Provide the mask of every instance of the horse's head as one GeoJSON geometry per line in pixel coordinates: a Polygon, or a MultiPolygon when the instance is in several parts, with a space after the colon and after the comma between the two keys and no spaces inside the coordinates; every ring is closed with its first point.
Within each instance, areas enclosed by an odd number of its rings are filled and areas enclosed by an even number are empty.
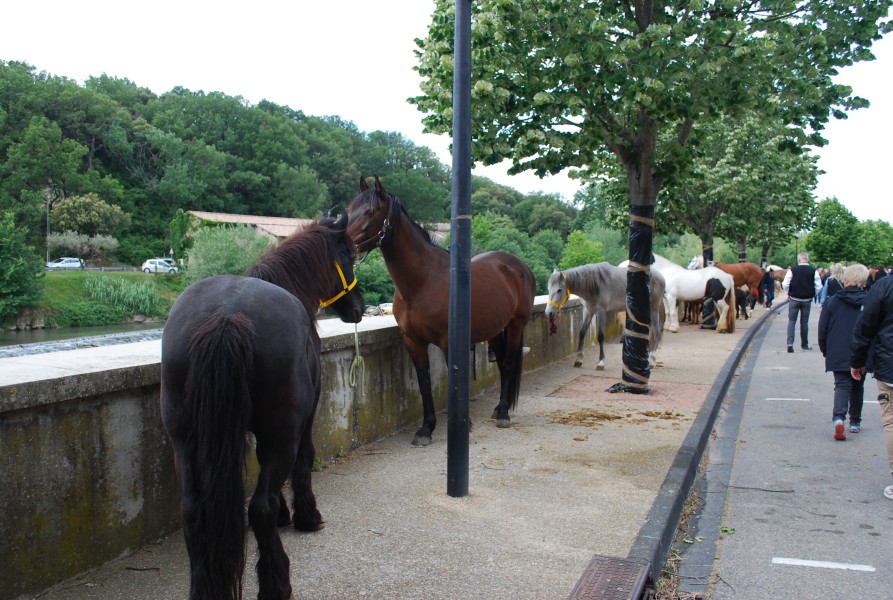
{"type": "Polygon", "coordinates": [[[357,279],[354,272],[354,263],[356,256],[355,245],[347,233],[348,218],[346,214],[339,218],[325,217],[319,220],[320,225],[330,230],[335,251],[335,260],[329,276],[329,287],[331,295],[320,300],[320,307],[331,307],[344,322],[357,323],[361,320],[365,309],[364,299],[357,285],[357,279]]]}
{"type": "Polygon", "coordinates": [[[374,187],[370,187],[364,177],[360,177],[360,192],[351,203],[347,210],[348,219],[347,234],[351,239],[357,252],[368,252],[386,242],[388,234],[394,224],[396,201],[384,188],[377,174],[374,178],[374,187]]]}
{"type": "Polygon", "coordinates": [[[567,287],[567,281],[564,273],[556,269],[549,278],[548,285],[548,299],[544,314],[551,319],[555,317],[563,306],[567,301],[570,295],[570,291],[567,287]]]}

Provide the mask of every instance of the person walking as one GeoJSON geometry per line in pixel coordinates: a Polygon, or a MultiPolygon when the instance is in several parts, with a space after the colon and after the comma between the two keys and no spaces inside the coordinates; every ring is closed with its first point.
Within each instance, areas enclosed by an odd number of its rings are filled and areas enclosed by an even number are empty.
{"type": "Polygon", "coordinates": [[[843,282],[843,287],[824,302],[820,317],[817,331],[819,348],[825,359],[825,370],[834,374],[834,398],[832,414],[832,421],[834,425],[834,439],[841,441],[846,440],[845,421],[849,413],[849,432],[856,433],[860,431],[864,392],[864,380],[853,378],[850,371],[850,345],[856,321],[860,315],[867,292],[863,288],[868,275],[868,268],[861,264],[855,264],[845,268],[842,273],[838,275],[843,282]]]}
{"type": "Polygon", "coordinates": [[[774,302],[776,280],[773,276],[773,269],[769,266],[761,278],[760,286],[764,304],[767,309],[771,307],[773,300],[774,302]]]}
{"type": "MultiPolygon", "coordinates": [[[[833,264],[829,270],[829,276],[825,278],[819,299],[819,304],[824,305],[827,299],[831,297],[843,288],[843,278],[844,266],[839,262],[833,264]]],[[[863,283],[861,287],[865,288],[863,283]]]]}
{"type": "Polygon", "coordinates": [[[787,353],[793,353],[795,326],[799,316],[800,324],[800,338],[802,350],[811,350],[808,340],[808,323],[812,301],[822,289],[822,284],[819,272],[809,264],[808,253],[802,252],[797,255],[798,264],[789,270],[785,275],[782,285],[783,290],[788,294],[789,301],[788,306],[787,353]]]}
{"type": "MultiPolygon", "coordinates": [[[[891,393],[893,393],[893,277],[883,277],[876,280],[864,301],[862,312],[855,325],[850,350],[850,362],[851,374],[854,379],[864,379],[869,353],[872,359],[873,372],[878,388],[878,401],[881,411],[881,419],[891,475],[893,475],[893,406],[891,406],[891,393]]],[[[884,490],[885,497],[893,500],[893,485],[889,485],[884,490]]]]}

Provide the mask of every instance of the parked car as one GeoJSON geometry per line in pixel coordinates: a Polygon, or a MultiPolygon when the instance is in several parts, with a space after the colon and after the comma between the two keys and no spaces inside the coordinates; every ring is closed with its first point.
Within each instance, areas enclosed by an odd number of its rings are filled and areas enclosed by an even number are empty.
{"type": "Polygon", "coordinates": [[[164,258],[153,258],[145,261],[140,268],[144,273],[177,273],[179,270],[172,259],[164,258]]]}
{"type": "Polygon", "coordinates": [[[46,263],[46,269],[53,270],[71,270],[80,269],[84,266],[79,258],[66,257],[62,257],[46,263]]]}

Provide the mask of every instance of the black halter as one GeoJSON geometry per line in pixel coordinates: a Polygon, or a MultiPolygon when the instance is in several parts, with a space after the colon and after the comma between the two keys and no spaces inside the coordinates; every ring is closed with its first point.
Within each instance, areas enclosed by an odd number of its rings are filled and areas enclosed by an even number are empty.
{"type": "Polygon", "coordinates": [[[393,229],[394,218],[399,207],[399,199],[388,192],[388,199],[390,203],[387,217],[384,220],[380,231],[368,239],[359,243],[355,244],[357,254],[363,253],[367,254],[376,247],[382,247],[386,240],[388,235],[393,229]],[[367,245],[374,242],[374,247],[367,245]]]}

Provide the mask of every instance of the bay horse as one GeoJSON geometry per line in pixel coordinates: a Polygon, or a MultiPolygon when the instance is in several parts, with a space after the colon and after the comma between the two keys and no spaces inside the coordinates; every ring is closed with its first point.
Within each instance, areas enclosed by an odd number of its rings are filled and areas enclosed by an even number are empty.
{"type": "MultiPolygon", "coordinates": [[[[430,377],[428,346],[434,344],[448,357],[448,326],[450,287],[450,254],[434,243],[428,233],[409,216],[400,200],[386,191],[376,175],[371,188],[364,177],[360,177],[360,191],[348,208],[349,220],[347,230],[359,253],[379,248],[395,287],[393,312],[416,371],[423,405],[423,421],[412,442],[416,446],[429,446],[436,422],[430,377]]],[[[517,257],[505,252],[487,252],[476,256],[470,262],[471,293],[470,306],[470,334],[472,343],[488,341],[495,353],[501,381],[500,398],[493,414],[499,428],[511,427],[508,410],[515,407],[519,395],[522,366],[524,329],[531,317],[536,284],[532,270],[517,257]]]]}
{"type": "MultiPolygon", "coordinates": [[[[594,316],[596,323],[596,328],[599,347],[599,359],[595,370],[605,370],[604,337],[607,312],[626,312],[627,269],[616,267],[606,261],[572,268],[562,271],[556,269],[548,280],[548,300],[545,313],[550,320],[555,318],[572,293],[579,296],[583,302],[584,312],[578,339],[577,357],[573,366],[582,367],[584,341],[594,316]]],[[[657,355],[661,340],[661,315],[664,301],[665,281],[660,273],[652,270],[650,281],[651,330],[653,335],[650,343],[649,362],[652,367],[658,364],[657,355]]]]}
{"type": "Polygon", "coordinates": [[[739,262],[737,263],[716,263],[716,267],[732,275],[735,287],[747,286],[748,294],[749,307],[753,309],[760,294],[760,285],[763,273],[762,269],[756,264],[752,262],[739,262]]]}
{"type": "Polygon", "coordinates": [[[667,316],[665,329],[676,333],[679,328],[677,301],[695,301],[704,299],[708,280],[715,279],[720,282],[724,291],[721,297],[715,299],[719,314],[716,330],[719,333],[734,333],[735,321],[735,308],[734,285],[732,276],[718,268],[710,266],[699,269],[689,270],[655,253],[651,270],[658,270],[664,277],[666,283],[665,296],[667,303],[667,316]]]}
{"type": "Polygon", "coordinates": [[[246,432],[253,432],[260,472],[248,509],[248,520],[257,540],[259,599],[285,600],[292,597],[288,559],[276,527],[290,524],[300,531],[319,531],[323,524],[311,486],[311,471],[315,451],[310,433],[321,390],[320,339],[316,328],[318,308],[329,305],[344,322],[358,323],[365,307],[353,272],[354,246],[346,234],[346,215],[337,220],[327,217],[302,229],[268,252],[244,276],[222,275],[201,280],[188,287],[175,302],[163,331],[161,367],[161,418],[172,444],[180,489],[184,535],[190,563],[190,600],[242,598],[242,577],[246,560],[245,537],[245,460],[248,444],[246,432]],[[281,487],[291,476],[294,516],[292,521],[281,487]]]}

